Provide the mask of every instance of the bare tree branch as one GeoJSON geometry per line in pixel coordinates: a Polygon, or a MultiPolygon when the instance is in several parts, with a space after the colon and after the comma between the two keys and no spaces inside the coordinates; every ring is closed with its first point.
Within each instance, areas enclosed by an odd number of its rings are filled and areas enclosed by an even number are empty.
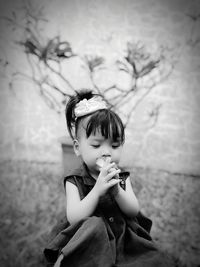
{"type": "Polygon", "coordinates": [[[160,47],[160,55],[148,52],[145,46],[140,42],[127,42],[127,54],[115,61],[113,68],[120,73],[125,73],[131,84],[125,88],[114,82],[105,88],[101,88],[95,78],[97,73],[102,70],[106,70],[105,59],[103,56],[91,55],[81,55],[75,54],[69,42],[65,40],[63,42],[58,35],[47,40],[41,33],[39,25],[47,21],[44,15],[44,9],[41,7],[34,9],[32,4],[29,0],[24,6],[25,25],[18,22],[15,12],[9,17],[2,18],[11,26],[14,26],[22,31],[24,38],[16,42],[19,46],[24,48],[24,52],[27,58],[27,62],[30,69],[30,75],[18,71],[11,77],[10,87],[12,87],[16,77],[21,76],[34,83],[38,87],[40,95],[42,96],[49,107],[53,108],[59,113],[62,109],[66,102],[67,97],[77,90],[67,77],[63,75],[62,70],[63,61],[70,64],[70,60],[77,57],[82,60],[83,66],[87,71],[88,77],[94,90],[104,95],[105,100],[113,109],[118,110],[129,104],[128,114],[126,114],[126,120],[125,125],[129,125],[128,124],[134,111],[158,84],[168,78],[176,63],[170,62],[171,66],[170,71],[161,68],[166,60],[165,53],[168,47],[160,47]],[[57,84],[53,77],[64,83],[64,88],[57,84]],[[55,96],[59,94],[59,99],[55,96]]]}

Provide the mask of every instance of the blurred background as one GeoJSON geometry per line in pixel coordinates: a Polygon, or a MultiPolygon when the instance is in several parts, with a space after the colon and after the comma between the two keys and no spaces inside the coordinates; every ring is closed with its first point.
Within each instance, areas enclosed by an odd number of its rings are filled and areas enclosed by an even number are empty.
{"type": "Polygon", "coordinates": [[[105,99],[121,117],[126,127],[126,141],[122,155],[121,166],[131,171],[134,190],[140,202],[142,211],[153,220],[152,235],[161,249],[175,258],[178,266],[200,266],[200,210],[199,206],[200,172],[200,33],[200,1],[170,0],[166,1],[156,0],[106,0],[102,1],[82,0],[36,0],[32,1],[24,0],[0,0],[0,78],[1,82],[0,99],[0,209],[0,246],[1,250],[0,263],[3,267],[45,266],[42,252],[52,228],[64,213],[64,191],[62,181],[63,177],[76,161],[66,128],[64,112],[66,101],[73,92],[82,88],[91,88],[103,95],[105,99]]]}

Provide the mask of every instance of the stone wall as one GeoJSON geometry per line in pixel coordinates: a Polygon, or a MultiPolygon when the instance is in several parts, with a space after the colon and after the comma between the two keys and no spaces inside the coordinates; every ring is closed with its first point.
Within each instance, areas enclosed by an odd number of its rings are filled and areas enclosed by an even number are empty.
{"type": "MultiPolygon", "coordinates": [[[[86,1],[77,0],[73,1],[48,1],[42,0],[37,3],[44,6],[45,14],[49,21],[45,26],[45,35],[50,38],[59,34],[63,40],[69,41],[77,53],[102,53],[108,58],[114,58],[122,53],[127,40],[141,41],[146,47],[155,49],[163,45],[167,46],[176,59],[175,67],[169,78],[157,85],[138,107],[135,111],[127,129],[127,140],[122,158],[122,165],[168,170],[173,172],[200,175],[200,113],[199,73],[200,63],[199,42],[200,36],[198,30],[200,20],[194,20],[187,14],[198,14],[200,7],[198,1],[170,0],[171,1],[152,0],[132,1],[134,0],[86,1]]],[[[19,36],[18,31],[12,31],[5,23],[1,23],[1,59],[7,60],[12,63],[12,68],[1,68],[0,108],[1,130],[0,134],[1,160],[9,158],[45,161],[60,161],[62,156],[59,138],[66,135],[65,119],[63,114],[58,114],[47,106],[38,93],[37,89],[33,84],[21,79],[16,81],[13,90],[9,89],[9,81],[14,70],[29,72],[29,66],[20,47],[15,45],[13,41],[19,36]]],[[[88,82],[80,71],[80,67],[72,62],[73,72],[69,72],[69,66],[65,68],[65,73],[76,88],[88,86],[88,82]]],[[[7,5],[0,8],[2,16],[11,14],[12,10],[19,12],[20,1],[8,1],[7,5]]],[[[123,84],[123,77],[114,76],[118,83],[123,84]]]]}

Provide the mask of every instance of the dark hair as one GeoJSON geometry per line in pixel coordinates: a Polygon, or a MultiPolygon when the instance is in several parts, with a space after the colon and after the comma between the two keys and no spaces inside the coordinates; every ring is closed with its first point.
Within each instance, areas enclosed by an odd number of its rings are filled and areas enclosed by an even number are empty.
{"type": "Polygon", "coordinates": [[[72,139],[77,136],[78,126],[81,120],[90,115],[90,117],[87,123],[86,129],[86,133],[87,139],[91,134],[95,134],[98,130],[106,139],[112,139],[115,143],[115,141],[119,141],[123,143],[125,138],[124,133],[124,126],[119,116],[113,111],[110,108],[106,109],[98,110],[91,114],[76,118],[74,112],[75,107],[77,103],[84,99],[90,99],[95,96],[103,97],[99,94],[93,93],[92,91],[86,90],[81,90],[78,92],[76,94],[70,97],[69,101],[66,107],[66,112],[65,112],[68,131],[72,139]],[[74,134],[72,133],[74,128],[74,134]]]}

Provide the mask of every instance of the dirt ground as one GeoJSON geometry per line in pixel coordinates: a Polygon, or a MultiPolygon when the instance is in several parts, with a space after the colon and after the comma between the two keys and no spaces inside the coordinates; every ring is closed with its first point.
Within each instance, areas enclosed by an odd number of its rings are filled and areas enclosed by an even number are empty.
{"type": "MultiPolygon", "coordinates": [[[[54,163],[18,161],[6,161],[0,163],[0,225],[1,229],[0,242],[0,266],[5,267],[41,267],[45,265],[42,252],[52,227],[57,223],[58,218],[64,211],[64,191],[62,183],[62,166],[54,163]]],[[[199,201],[200,177],[193,177],[184,175],[172,174],[167,172],[135,168],[131,170],[133,187],[140,202],[141,210],[153,220],[153,226],[151,234],[162,250],[172,255],[177,260],[177,266],[192,267],[196,267],[200,266],[200,214],[199,201]]]]}

